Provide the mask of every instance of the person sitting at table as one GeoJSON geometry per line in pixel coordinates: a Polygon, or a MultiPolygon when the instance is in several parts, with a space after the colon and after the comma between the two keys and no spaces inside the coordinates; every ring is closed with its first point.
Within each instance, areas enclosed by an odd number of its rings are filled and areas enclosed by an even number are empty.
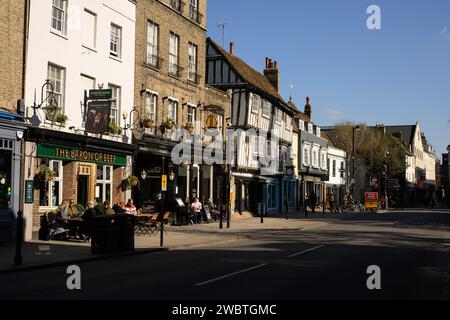
{"type": "Polygon", "coordinates": [[[105,201],[104,204],[104,214],[107,215],[115,215],[115,212],[110,205],[109,201],[105,201]]]}
{"type": "Polygon", "coordinates": [[[125,214],[136,215],[137,213],[137,211],[132,199],[129,199],[127,203],[124,208],[125,214]]]}
{"type": "Polygon", "coordinates": [[[68,215],[72,218],[77,217],[80,213],[77,208],[75,201],[76,200],[71,199],[68,207],[67,210],[68,215]]]}
{"type": "Polygon", "coordinates": [[[201,202],[200,204],[198,197],[194,198],[194,202],[191,205],[191,210],[194,216],[194,221],[196,224],[200,224],[201,222],[202,215],[201,212],[203,208],[201,202]]]}
{"type": "Polygon", "coordinates": [[[63,202],[59,205],[58,210],[61,216],[61,218],[66,219],[70,218],[70,214],[69,216],[68,211],[69,201],[67,200],[63,200],[63,202]]]}
{"type": "Polygon", "coordinates": [[[82,217],[83,221],[83,223],[80,227],[80,236],[84,241],[88,241],[90,238],[90,226],[91,218],[97,215],[98,213],[96,209],[95,208],[95,202],[96,201],[92,200],[87,203],[87,209],[83,215],[82,217]]]}

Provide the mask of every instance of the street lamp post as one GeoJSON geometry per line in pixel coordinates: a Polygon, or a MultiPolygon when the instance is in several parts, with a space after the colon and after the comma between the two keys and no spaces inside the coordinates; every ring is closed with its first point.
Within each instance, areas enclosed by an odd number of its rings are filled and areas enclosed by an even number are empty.
{"type": "Polygon", "coordinates": [[[389,151],[387,151],[385,155],[385,163],[384,167],[385,173],[385,188],[384,192],[385,200],[385,209],[387,210],[389,209],[388,196],[387,187],[388,189],[388,164],[387,160],[390,155],[389,151]]]}
{"type": "Polygon", "coordinates": [[[355,175],[355,160],[356,156],[355,139],[355,131],[360,129],[360,126],[353,126],[352,131],[352,195],[354,200],[355,198],[355,189],[356,184],[355,175]]]}

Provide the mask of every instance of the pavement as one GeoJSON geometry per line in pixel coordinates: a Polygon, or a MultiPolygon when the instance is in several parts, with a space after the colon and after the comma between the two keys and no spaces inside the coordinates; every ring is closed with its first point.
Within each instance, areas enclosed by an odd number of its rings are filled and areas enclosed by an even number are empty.
{"type": "Polygon", "coordinates": [[[168,233],[180,233],[185,245],[188,238],[195,237],[199,242],[193,240],[190,247],[173,248],[169,251],[154,252],[79,263],[81,282],[81,290],[69,290],[66,284],[69,276],[65,265],[31,271],[0,274],[0,299],[82,299],[179,300],[218,301],[239,300],[315,300],[319,299],[348,300],[448,300],[450,296],[450,211],[409,210],[400,212],[349,214],[341,215],[310,215],[307,220],[301,215],[292,215],[289,220],[281,218],[267,218],[262,226],[257,219],[232,222],[230,230],[218,230],[216,225],[206,225],[177,229],[168,233]],[[370,290],[366,284],[370,276],[367,272],[369,266],[378,266],[380,271],[380,290],[370,290]],[[239,240],[232,239],[239,236],[239,240]]]}
{"type": "Polygon", "coordinates": [[[160,235],[148,236],[135,236],[135,252],[106,255],[91,255],[90,243],[60,241],[43,241],[35,240],[24,243],[22,247],[22,266],[14,266],[15,250],[15,244],[8,244],[0,245],[0,273],[20,272],[95,260],[101,260],[136,254],[141,254],[162,251],[191,248],[208,245],[225,243],[252,237],[256,233],[263,233],[275,229],[300,229],[318,223],[310,221],[298,221],[299,213],[291,215],[292,219],[288,221],[283,218],[266,218],[263,225],[258,218],[232,221],[232,228],[228,229],[225,221],[223,229],[219,229],[219,223],[206,224],[178,227],[166,226],[167,233],[164,237],[164,247],[160,248],[160,235]]]}

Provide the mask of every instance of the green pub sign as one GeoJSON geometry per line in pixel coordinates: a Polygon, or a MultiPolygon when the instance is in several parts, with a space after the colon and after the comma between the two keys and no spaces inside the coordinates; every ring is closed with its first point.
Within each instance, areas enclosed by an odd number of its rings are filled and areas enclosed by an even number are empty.
{"type": "Polygon", "coordinates": [[[32,204],[34,201],[34,181],[32,180],[26,180],[25,183],[25,203],[28,204],[32,204]]]}
{"type": "Polygon", "coordinates": [[[89,90],[89,100],[107,100],[112,98],[112,89],[101,89],[97,90],[89,90]]]}
{"type": "Polygon", "coordinates": [[[38,144],[37,149],[37,156],[39,157],[63,160],[86,162],[108,165],[117,166],[126,166],[126,156],[102,151],[97,151],[86,149],[73,148],[64,146],[53,145],[47,144],[38,144]]]}

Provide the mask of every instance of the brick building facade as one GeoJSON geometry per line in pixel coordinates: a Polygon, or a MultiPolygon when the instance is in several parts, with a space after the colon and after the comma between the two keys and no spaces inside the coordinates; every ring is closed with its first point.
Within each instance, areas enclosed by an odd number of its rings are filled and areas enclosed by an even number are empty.
{"type": "Polygon", "coordinates": [[[202,200],[220,201],[219,183],[216,178],[220,169],[215,166],[206,166],[201,163],[187,163],[181,166],[174,165],[171,160],[171,151],[179,141],[172,136],[177,129],[188,129],[195,139],[201,139],[203,148],[212,140],[205,138],[207,131],[218,131],[221,136],[225,136],[226,122],[230,107],[230,97],[227,93],[205,85],[206,8],[206,0],[175,1],[165,0],[146,0],[137,2],[136,24],[135,106],[139,108],[142,120],[150,120],[143,136],[138,142],[140,148],[135,175],[146,177],[140,193],[134,195],[141,207],[156,205],[160,191],[160,175],[173,173],[174,179],[169,182],[169,198],[177,197],[187,200],[197,196],[202,200]],[[173,125],[166,126],[170,119],[173,125]]]}

